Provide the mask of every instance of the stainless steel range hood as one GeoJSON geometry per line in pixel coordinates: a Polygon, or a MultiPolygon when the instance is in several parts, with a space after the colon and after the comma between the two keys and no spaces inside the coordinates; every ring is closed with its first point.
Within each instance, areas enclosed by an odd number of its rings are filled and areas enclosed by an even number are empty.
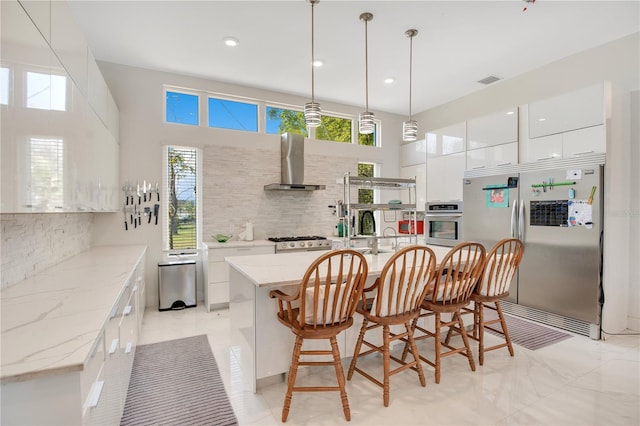
{"type": "Polygon", "coordinates": [[[304,136],[299,134],[291,133],[285,133],[281,135],[281,182],[265,185],[264,190],[306,191],[321,190],[327,189],[325,185],[313,185],[304,183],[304,136]]]}

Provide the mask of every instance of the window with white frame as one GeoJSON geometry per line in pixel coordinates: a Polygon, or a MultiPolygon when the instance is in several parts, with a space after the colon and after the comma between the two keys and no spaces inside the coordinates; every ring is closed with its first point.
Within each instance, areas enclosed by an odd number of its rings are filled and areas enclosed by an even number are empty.
{"type": "Polygon", "coordinates": [[[258,132],[258,105],[254,103],[250,103],[210,97],[208,99],[208,123],[209,127],[221,128],[254,132],[258,132]]]}
{"type": "Polygon", "coordinates": [[[201,166],[200,154],[198,148],[172,146],[168,146],[165,151],[166,159],[166,193],[165,248],[169,250],[193,250],[198,248],[198,241],[200,240],[201,208],[199,197],[201,166]]]}
{"type": "Polygon", "coordinates": [[[184,124],[198,126],[199,124],[199,97],[195,94],[167,90],[165,94],[165,121],[168,123],[184,124]]]}

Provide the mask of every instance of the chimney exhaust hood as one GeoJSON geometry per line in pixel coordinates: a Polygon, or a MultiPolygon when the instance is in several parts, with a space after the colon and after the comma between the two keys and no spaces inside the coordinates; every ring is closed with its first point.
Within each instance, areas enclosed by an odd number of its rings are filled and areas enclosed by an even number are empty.
{"type": "Polygon", "coordinates": [[[300,134],[290,133],[285,133],[281,135],[281,182],[265,185],[264,190],[304,191],[322,190],[326,189],[326,185],[316,185],[304,184],[304,136],[300,134]]]}

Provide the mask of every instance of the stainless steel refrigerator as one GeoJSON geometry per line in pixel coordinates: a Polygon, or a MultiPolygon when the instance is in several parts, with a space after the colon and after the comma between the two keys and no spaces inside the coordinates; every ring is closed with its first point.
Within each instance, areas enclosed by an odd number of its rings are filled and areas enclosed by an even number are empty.
{"type": "Polygon", "coordinates": [[[525,249],[518,275],[512,283],[507,301],[512,303],[511,310],[515,313],[598,339],[600,335],[603,199],[603,165],[597,163],[561,161],[514,166],[500,174],[490,171],[470,171],[465,174],[463,185],[463,198],[465,205],[462,239],[482,242],[488,250],[501,238],[518,237],[524,242],[525,249]]]}

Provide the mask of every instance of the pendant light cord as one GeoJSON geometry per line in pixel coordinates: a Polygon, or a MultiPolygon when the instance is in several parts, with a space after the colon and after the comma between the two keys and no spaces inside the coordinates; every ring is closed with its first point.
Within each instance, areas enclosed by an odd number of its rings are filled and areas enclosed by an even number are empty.
{"type": "Polygon", "coordinates": [[[315,4],[313,1],[311,4],[311,47],[312,59],[311,66],[312,64],[311,81],[312,85],[311,92],[311,102],[314,103],[314,69],[315,65],[314,46],[314,12],[315,4]]]}
{"type": "Polygon", "coordinates": [[[410,38],[410,63],[409,84],[409,121],[412,121],[412,53],[413,49],[412,47],[413,39],[413,35],[411,35],[410,38]]]}
{"type": "Polygon", "coordinates": [[[367,112],[369,111],[368,106],[368,32],[367,30],[368,20],[365,20],[365,111],[367,112]]]}

